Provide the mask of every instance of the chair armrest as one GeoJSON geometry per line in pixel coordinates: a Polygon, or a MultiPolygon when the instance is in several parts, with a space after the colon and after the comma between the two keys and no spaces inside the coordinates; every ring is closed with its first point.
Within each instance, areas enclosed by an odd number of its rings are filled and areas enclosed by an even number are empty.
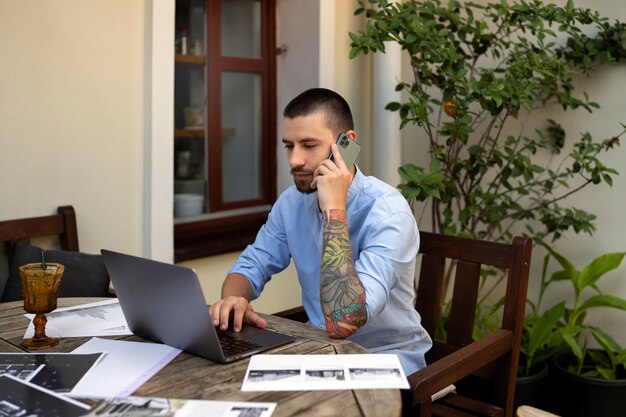
{"type": "Polygon", "coordinates": [[[493,362],[494,358],[501,356],[510,351],[514,340],[513,332],[503,329],[499,329],[477,341],[465,346],[454,352],[440,359],[407,377],[408,381],[413,392],[413,406],[431,398],[431,395],[467,376],[486,365],[493,362]]]}

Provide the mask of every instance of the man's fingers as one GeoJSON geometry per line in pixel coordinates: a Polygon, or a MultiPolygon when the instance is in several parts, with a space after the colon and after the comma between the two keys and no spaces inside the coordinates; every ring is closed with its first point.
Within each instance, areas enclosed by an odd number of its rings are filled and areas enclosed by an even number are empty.
{"type": "Polygon", "coordinates": [[[228,328],[228,324],[231,310],[233,309],[233,303],[224,301],[220,309],[219,314],[219,323],[220,329],[225,330],[228,328]]]}
{"type": "Polygon", "coordinates": [[[241,329],[244,317],[244,313],[247,311],[243,308],[237,308],[237,306],[234,310],[233,325],[233,329],[236,333],[237,332],[241,331],[241,329]]]}
{"type": "Polygon", "coordinates": [[[267,321],[260,316],[251,308],[246,312],[246,322],[260,328],[266,328],[267,326],[267,321]]]}
{"type": "Polygon", "coordinates": [[[252,308],[247,300],[241,297],[228,297],[218,301],[209,308],[214,326],[219,326],[221,330],[226,330],[229,324],[229,320],[232,314],[233,322],[232,326],[235,332],[240,332],[244,321],[249,324],[262,328],[267,327],[267,321],[257,314],[252,308]]]}
{"type": "Polygon", "coordinates": [[[220,307],[222,303],[222,301],[220,300],[210,306],[209,310],[212,320],[214,326],[218,326],[219,324],[219,317],[220,307]]]}
{"type": "Polygon", "coordinates": [[[337,145],[338,144],[333,143],[331,146],[334,162],[337,168],[341,171],[346,171],[350,169],[352,167],[347,167],[337,145]]]}

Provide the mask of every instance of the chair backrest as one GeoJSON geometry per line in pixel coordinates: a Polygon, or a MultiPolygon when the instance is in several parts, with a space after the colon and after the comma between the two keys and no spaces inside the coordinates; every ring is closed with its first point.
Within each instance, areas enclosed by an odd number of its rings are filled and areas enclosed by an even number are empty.
{"type": "MultiPolygon", "coordinates": [[[[447,340],[433,340],[433,347],[427,354],[427,361],[429,365],[474,342],[473,335],[476,308],[479,297],[479,286],[481,282],[481,269],[486,266],[505,269],[505,289],[502,320],[499,327],[500,333],[505,334],[505,350],[500,349],[488,366],[482,367],[478,372],[470,371],[492,383],[493,391],[488,397],[487,402],[508,411],[503,415],[511,415],[524,316],[532,244],[530,238],[516,237],[511,244],[499,243],[421,232],[420,248],[421,262],[415,307],[421,316],[423,325],[430,335],[434,337],[437,324],[441,317],[445,275],[450,272],[449,263],[455,263],[452,293],[448,313],[446,331],[447,340]]],[[[458,368],[453,370],[460,375],[466,375],[472,361],[459,361],[458,368]]]]}
{"type": "Polygon", "coordinates": [[[58,207],[57,214],[45,216],[10,220],[0,221],[0,241],[6,243],[9,263],[11,262],[14,246],[19,241],[24,241],[29,242],[34,238],[50,236],[59,236],[62,250],[78,252],[79,248],[76,219],[74,208],[68,205],[58,207]]]}

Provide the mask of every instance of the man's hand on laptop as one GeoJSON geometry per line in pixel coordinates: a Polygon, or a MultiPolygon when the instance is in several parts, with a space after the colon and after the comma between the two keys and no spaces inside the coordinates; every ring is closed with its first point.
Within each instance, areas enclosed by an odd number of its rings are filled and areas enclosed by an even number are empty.
{"type": "Polygon", "coordinates": [[[260,328],[267,328],[267,322],[253,310],[249,302],[245,297],[235,296],[227,296],[210,306],[210,312],[214,325],[222,330],[228,329],[230,317],[232,316],[232,325],[235,332],[241,331],[242,323],[250,324],[260,328]]]}

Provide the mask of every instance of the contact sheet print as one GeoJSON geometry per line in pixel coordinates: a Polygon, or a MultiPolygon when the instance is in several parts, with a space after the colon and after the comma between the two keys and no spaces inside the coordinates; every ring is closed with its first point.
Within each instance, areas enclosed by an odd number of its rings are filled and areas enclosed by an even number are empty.
{"type": "Polygon", "coordinates": [[[397,356],[392,354],[319,355],[274,355],[256,355],[251,358],[242,387],[242,391],[282,391],[315,390],[374,389],[410,388],[397,356]]]}

